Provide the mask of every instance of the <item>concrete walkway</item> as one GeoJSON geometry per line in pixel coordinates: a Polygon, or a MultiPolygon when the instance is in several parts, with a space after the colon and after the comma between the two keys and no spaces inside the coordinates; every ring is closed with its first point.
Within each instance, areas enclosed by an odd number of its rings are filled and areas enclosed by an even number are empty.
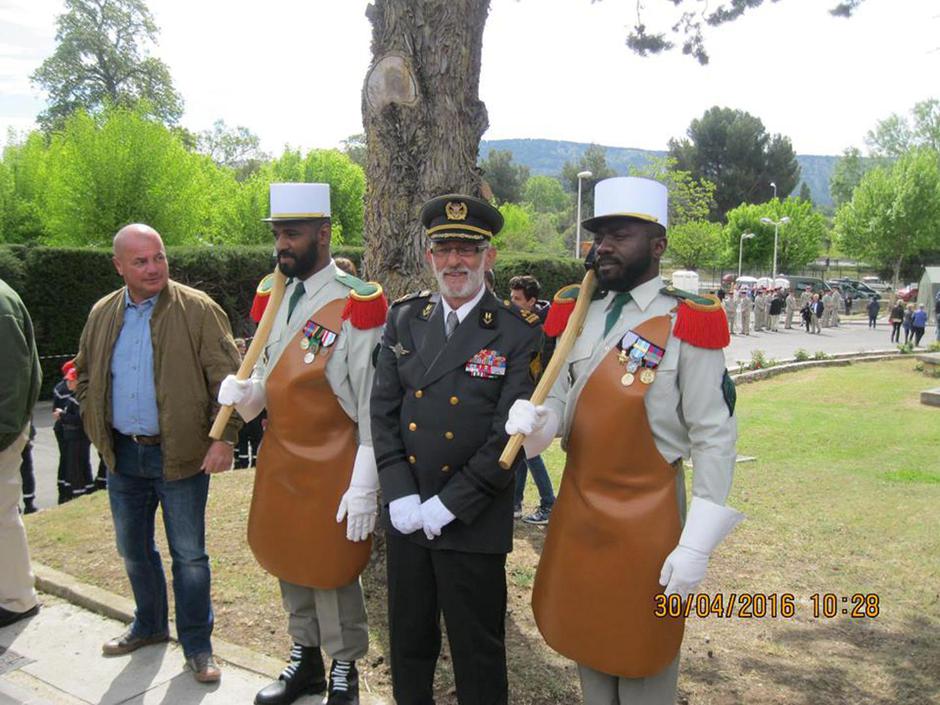
{"type": "MultiPolygon", "coordinates": [[[[101,645],[110,638],[123,633],[126,625],[51,596],[42,595],[43,607],[37,616],[0,630],[0,705],[235,705],[252,703],[256,692],[271,681],[271,677],[220,660],[223,675],[220,683],[209,685],[197,683],[185,666],[181,648],[174,642],[146,647],[126,656],[108,658],[101,656],[101,645]]],[[[295,701],[300,705],[322,705],[323,697],[308,696],[295,701]]],[[[362,705],[384,705],[385,701],[363,695],[362,705]]]]}

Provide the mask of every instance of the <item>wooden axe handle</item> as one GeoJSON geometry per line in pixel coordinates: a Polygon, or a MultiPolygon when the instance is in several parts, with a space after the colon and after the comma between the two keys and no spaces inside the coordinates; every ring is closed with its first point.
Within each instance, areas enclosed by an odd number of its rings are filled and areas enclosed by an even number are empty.
{"type": "MultiPolygon", "coordinates": [[[[565,329],[559,338],[553,355],[531,397],[530,402],[536,406],[544,403],[556,379],[565,366],[568,355],[573,347],[586,317],[591,300],[596,287],[596,276],[593,269],[589,269],[583,278],[576,303],[565,329]]],[[[524,434],[517,433],[510,438],[499,459],[499,465],[505,470],[511,469],[514,460],[522,446],[525,438],[524,434]]]]}
{"type": "MultiPolygon", "coordinates": [[[[266,344],[286,288],[286,276],[275,267],[273,283],[268,302],[251,343],[236,374],[237,380],[245,380],[250,377],[257,361],[266,344]]],[[[208,435],[214,440],[220,440],[234,408],[229,404],[221,407],[208,435]]]]}

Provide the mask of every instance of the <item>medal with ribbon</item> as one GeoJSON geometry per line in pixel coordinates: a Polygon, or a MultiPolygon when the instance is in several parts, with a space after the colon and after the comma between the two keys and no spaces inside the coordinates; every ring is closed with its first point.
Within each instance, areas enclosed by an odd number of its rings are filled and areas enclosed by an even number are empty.
{"type": "Polygon", "coordinates": [[[639,369],[639,380],[644,384],[651,384],[655,379],[655,370],[662,360],[665,351],[632,331],[628,331],[618,345],[619,350],[618,361],[626,368],[621,380],[622,386],[631,386],[634,382],[639,369]]]}
{"type": "Polygon", "coordinates": [[[311,318],[306,323],[303,329],[299,347],[305,352],[304,359],[305,364],[311,364],[320,350],[332,346],[337,338],[337,333],[332,331],[317,323],[311,318]]]}
{"type": "Polygon", "coordinates": [[[471,376],[483,378],[494,378],[506,375],[507,364],[506,357],[502,355],[497,351],[488,349],[482,349],[471,358],[466,364],[465,369],[471,376]]]}

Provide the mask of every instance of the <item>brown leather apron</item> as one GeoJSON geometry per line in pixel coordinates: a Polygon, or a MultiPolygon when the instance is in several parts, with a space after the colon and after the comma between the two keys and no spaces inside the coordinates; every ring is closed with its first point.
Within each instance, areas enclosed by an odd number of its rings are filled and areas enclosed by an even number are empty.
{"type": "MultiPolygon", "coordinates": [[[[248,541],[257,560],[271,574],[290,583],[322,589],[334,589],[348,584],[358,577],[370,559],[371,541],[351,542],[346,537],[346,522],[337,523],[335,519],[341,497],[348,488],[357,450],[357,427],[340,406],[324,373],[334,346],[320,348],[311,364],[304,364],[305,351],[300,348],[302,332],[298,332],[284,350],[266,381],[268,424],[260,449],[248,526],[248,541]]],[[[312,316],[315,322],[339,334],[345,298],[327,303],[312,316]]]]}
{"type": "MultiPolygon", "coordinates": [[[[657,451],[643,402],[650,385],[641,383],[638,373],[632,385],[625,387],[620,382],[626,368],[617,360],[618,350],[615,346],[591,375],[579,396],[569,437],[566,466],[535,579],[532,602],[536,622],[547,643],[559,653],[603,673],[629,678],[652,676],[671,664],[682,642],[684,623],[681,619],[655,617],[655,595],[663,590],[658,581],[665,557],[676,547],[681,531],[677,500],[677,471],[657,451]]],[[[633,329],[638,335],[665,349],[671,328],[670,316],[658,316],[633,329]]]]}

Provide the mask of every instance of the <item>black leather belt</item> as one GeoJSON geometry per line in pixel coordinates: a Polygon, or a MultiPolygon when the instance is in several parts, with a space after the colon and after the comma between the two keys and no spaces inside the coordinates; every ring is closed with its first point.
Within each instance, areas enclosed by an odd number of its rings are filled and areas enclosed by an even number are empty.
{"type": "Polygon", "coordinates": [[[133,434],[129,435],[120,433],[119,431],[115,430],[115,434],[131,440],[137,445],[146,446],[158,446],[161,442],[161,435],[154,435],[150,436],[133,434]]]}

